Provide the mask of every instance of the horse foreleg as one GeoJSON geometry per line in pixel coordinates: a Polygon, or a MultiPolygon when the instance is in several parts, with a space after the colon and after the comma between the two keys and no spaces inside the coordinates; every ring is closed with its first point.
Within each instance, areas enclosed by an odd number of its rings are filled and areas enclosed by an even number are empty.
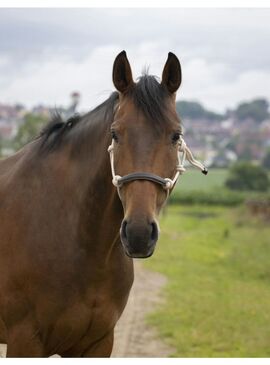
{"type": "Polygon", "coordinates": [[[1,343],[6,343],[6,328],[4,324],[4,323],[0,317],[0,343],[3,344],[1,343]]]}
{"type": "Polygon", "coordinates": [[[83,352],[82,357],[110,357],[112,351],[114,338],[114,331],[112,330],[103,337],[97,341],[91,344],[87,350],[83,352]]]}
{"type": "Polygon", "coordinates": [[[7,357],[41,357],[46,356],[45,353],[44,347],[41,341],[40,337],[39,332],[31,322],[22,322],[20,323],[15,323],[12,327],[7,329],[7,357]]]}

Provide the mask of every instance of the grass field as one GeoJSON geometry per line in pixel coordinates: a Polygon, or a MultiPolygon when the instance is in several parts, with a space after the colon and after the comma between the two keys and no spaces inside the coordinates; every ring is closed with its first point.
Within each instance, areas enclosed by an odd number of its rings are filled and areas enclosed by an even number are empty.
{"type": "Polygon", "coordinates": [[[215,188],[220,188],[224,187],[224,183],[226,178],[228,174],[228,169],[210,169],[208,175],[203,174],[197,169],[189,167],[185,173],[179,178],[178,183],[175,189],[184,191],[197,190],[209,191],[215,188]]]}
{"type": "Polygon", "coordinates": [[[270,357],[270,290],[269,286],[270,274],[269,258],[270,254],[270,228],[265,224],[251,219],[244,210],[244,207],[232,208],[194,206],[190,207],[170,206],[160,221],[162,233],[154,257],[145,261],[145,265],[152,270],[160,272],[167,276],[168,284],[164,291],[165,303],[154,313],[148,318],[149,322],[156,327],[163,339],[176,348],[174,356],[183,357],[270,357]]]}

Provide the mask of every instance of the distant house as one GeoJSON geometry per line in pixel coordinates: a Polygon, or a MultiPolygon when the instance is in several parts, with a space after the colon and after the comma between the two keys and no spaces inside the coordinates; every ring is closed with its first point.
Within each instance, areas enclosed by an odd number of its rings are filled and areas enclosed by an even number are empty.
{"type": "Polygon", "coordinates": [[[6,120],[7,119],[0,119],[0,137],[3,139],[9,140],[15,137],[16,134],[18,129],[17,125],[15,122],[6,120]]]}
{"type": "Polygon", "coordinates": [[[235,162],[237,159],[237,155],[234,151],[228,150],[225,150],[218,152],[214,158],[213,156],[213,158],[210,165],[207,166],[211,166],[220,168],[224,168],[227,167],[231,164],[235,162]]]}

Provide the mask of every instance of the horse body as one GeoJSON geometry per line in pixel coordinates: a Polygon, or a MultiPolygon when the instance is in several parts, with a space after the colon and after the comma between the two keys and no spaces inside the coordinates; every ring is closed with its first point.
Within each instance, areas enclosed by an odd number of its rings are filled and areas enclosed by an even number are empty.
{"type": "MultiPolygon", "coordinates": [[[[52,155],[42,162],[32,158],[32,150],[37,147],[34,142],[17,155],[0,163],[1,198],[0,209],[0,235],[1,239],[0,252],[0,294],[0,312],[4,322],[9,329],[9,333],[3,334],[6,343],[9,336],[22,337],[19,342],[20,348],[14,351],[15,356],[23,356],[25,350],[29,351],[29,339],[34,337],[36,341],[33,351],[38,356],[47,356],[56,353],[63,355],[109,355],[111,350],[113,328],[124,308],[133,279],[133,261],[124,254],[119,237],[119,228],[123,214],[121,205],[112,185],[107,154],[103,153],[99,161],[96,156],[96,149],[101,142],[95,138],[97,145],[91,144],[91,155],[95,157],[95,161],[88,158],[89,165],[84,165],[84,169],[89,169],[88,177],[84,184],[79,183],[79,179],[86,178],[87,174],[80,176],[82,167],[77,168],[76,156],[73,163],[63,155],[56,157],[52,155]],[[98,348],[98,342],[107,336],[112,338],[105,340],[106,350],[98,348]],[[12,334],[13,327],[17,334],[12,334]]],[[[94,133],[92,125],[86,133],[94,133]]],[[[105,138],[104,148],[110,141],[105,138]]],[[[91,125],[91,120],[86,116],[87,123],[91,125]]]]}

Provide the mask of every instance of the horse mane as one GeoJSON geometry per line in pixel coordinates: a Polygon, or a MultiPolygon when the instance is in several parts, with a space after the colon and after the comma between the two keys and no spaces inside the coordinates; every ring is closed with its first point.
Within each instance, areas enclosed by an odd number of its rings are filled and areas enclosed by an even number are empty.
{"type": "Polygon", "coordinates": [[[58,111],[56,111],[49,122],[41,131],[37,138],[41,138],[42,143],[41,144],[41,149],[52,150],[58,145],[59,145],[65,133],[72,127],[80,121],[81,117],[80,115],[76,114],[70,118],[65,122],[62,117],[58,111]]]}
{"type": "Polygon", "coordinates": [[[56,148],[60,144],[62,140],[64,135],[72,128],[84,120],[90,123],[94,120],[92,117],[98,114],[103,116],[104,121],[111,120],[113,116],[114,108],[116,102],[119,98],[119,94],[117,92],[113,92],[108,99],[86,114],[82,116],[78,114],[76,114],[65,121],[57,110],[52,117],[48,124],[43,128],[41,132],[38,136],[41,140],[41,149],[44,153],[46,151],[48,152],[56,148]]]}
{"type": "MultiPolygon", "coordinates": [[[[65,134],[72,128],[83,121],[87,124],[90,123],[94,123],[95,117],[101,118],[105,124],[112,122],[116,104],[119,100],[119,92],[113,92],[108,99],[86,114],[82,116],[76,114],[66,121],[63,120],[60,114],[56,111],[52,118],[39,135],[38,138],[41,138],[41,149],[47,151],[54,149],[60,144],[65,134]]],[[[155,128],[161,127],[167,121],[167,111],[165,101],[169,94],[167,90],[158,82],[157,77],[144,73],[138,80],[138,82],[127,92],[127,96],[133,101],[137,109],[143,113],[148,121],[152,123],[155,128]]]]}
{"type": "Polygon", "coordinates": [[[143,75],[137,79],[138,81],[133,88],[128,91],[128,94],[132,99],[135,105],[145,116],[150,122],[153,122],[155,127],[160,127],[166,122],[167,118],[167,110],[165,102],[169,95],[169,93],[165,87],[159,82],[157,77],[152,75],[148,75],[146,70],[143,75]]]}

